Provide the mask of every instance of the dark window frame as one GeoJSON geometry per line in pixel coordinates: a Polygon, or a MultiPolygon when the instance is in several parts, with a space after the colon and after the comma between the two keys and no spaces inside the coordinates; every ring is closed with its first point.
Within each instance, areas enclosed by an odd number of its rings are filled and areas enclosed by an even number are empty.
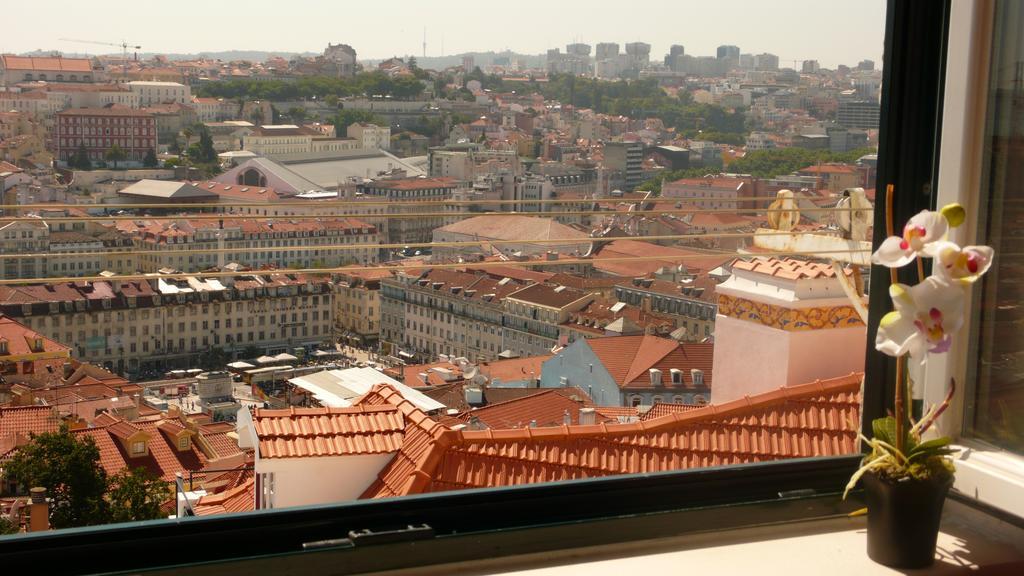
{"type": "MultiPolygon", "coordinates": [[[[837,497],[859,461],[859,455],[794,460],[434,494],[207,517],[102,526],[22,535],[0,539],[0,555],[8,566],[39,566],[41,554],[54,553],[47,573],[143,570],[211,574],[251,567],[265,574],[311,570],[351,573],[429,565],[777,522],[833,517],[860,507],[856,496],[844,503],[837,497]],[[427,524],[433,529],[430,545],[417,541],[352,546],[342,540],[315,550],[304,550],[303,544],[346,538],[351,530],[395,530],[411,524],[427,524]]],[[[899,222],[934,204],[933,184],[936,178],[949,1],[888,0],[886,24],[875,231],[876,245],[884,236],[884,184],[892,182],[902,192],[895,197],[894,220],[899,222]]],[[[892,361],[868,348],[862,415],[864,423],[884,413],[893,396],[892,361]]],[[[869,343],[874,339],[878,319],[889,309],[884,287],[888,282],[888,272],[876,268],[872,273],[871,321],[868,327],[869,343]]]]}

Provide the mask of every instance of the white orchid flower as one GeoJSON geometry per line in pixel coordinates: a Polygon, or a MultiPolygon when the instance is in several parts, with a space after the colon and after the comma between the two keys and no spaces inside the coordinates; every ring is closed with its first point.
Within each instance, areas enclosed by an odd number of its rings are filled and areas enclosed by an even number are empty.
{"type": "Polygon", "coordinates": [[[919,256],[932,257],[934,243],[945,239],[949,225],[946,217],[940,212],[924,210],[910,219],[904,228],[902,236],[889,236],[872,256],[872,263],[892,268],[901,267],[909,263],[919,256]]]}
{"type": "Polygon", "coordinates": [[[876,349],[890,356],[900,356],[909,352],[911,357],[923,363],[929,353],[942,353],[948,351],[952,342],[952,336],[963,324],[964,293],[961,287],[933,275],[914,287],[901,284],[890,285],[890,295],[894,303],[895,310],[887,314],[881,319],[876,338],[876,349]]]}
{"type": "Polygon", "coordinates": [[[944,279],[960,281],[962,283],[971,283],[975,281],[989,269],[994,258],[994,249],[988,246],[967,246],[962,248],[954,243],[946,241],[940,241],[934,245],[932,252],[935,262],[934,268],[936,275],[944,279]]]}

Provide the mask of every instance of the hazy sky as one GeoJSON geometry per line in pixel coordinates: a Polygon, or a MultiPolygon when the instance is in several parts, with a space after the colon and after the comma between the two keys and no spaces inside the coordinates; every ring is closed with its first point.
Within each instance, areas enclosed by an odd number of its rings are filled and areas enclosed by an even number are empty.
{"type": "Polygon", "coordinates": [[[40,2],[5,2],[0,41],[1,52],[22,52],[37,49],[107,54],[118,49],[59,40],[69,38],[119,43],[123,39],[143,46],[143,52],[182,53],[236,49],[276,51],[322,51],[328,42],[352,44],[360,58],[377,59],[395,55],[422,54],[423,32],[426,27],[427,56],[448,55],[469,51],[509,50],[533,54],[577,40],[592,45],[602,41],[627,42],[640,40],[652,44],[652,59],[661,59],[671,44],[684,44],[687,55],[712,55],[719,44],[737,44],[744,53],[777,53],[783,66],[792,66],[792,60],[816,59],[825,67],[856,63],[866,57],[881,63],[884,28],[884,0],[649,0],[633,2],[597,0],[583,1],[389,0],[366,1],[340,0],[249,0],[245,2],[121,0],[44,0],[40,2]]]}

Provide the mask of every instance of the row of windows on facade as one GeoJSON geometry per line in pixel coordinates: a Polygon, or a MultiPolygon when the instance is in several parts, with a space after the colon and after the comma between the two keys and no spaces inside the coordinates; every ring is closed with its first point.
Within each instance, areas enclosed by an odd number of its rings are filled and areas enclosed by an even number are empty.
{"type": "MultiPolygon", "coordinates": [[[[24,78],[25,81],[35,81],[33,80],[47,81],[49,76],[45,73],[40,73],[34,76],[32,73],[25,73],[24,78]]],[[[79,80],[79,76],[76,74],[71,74],[66,77],[62,74],[56,74],[53,79],[58,82],[66,80],[74,82],[79,80]]],[[[92,82],[92,75],[82,75],[81,80],[85,82],[92,82]]]]}
{"type": "MultiPolygon", "coordinates": [[[[166,340],[166,346],[161,346],[162,340],[154,340],[153,353],[197,352],[201,351],[200,342],[202,347],[211,346],[211,338],[207,335],[200,338],[194,337],[189,338],[190,347],[186,348],[186,340],[180,337],[176,348],[173,340],[166,340]]],[[[259,331],[257,338],[255,332],[248,332],[248,340],[244,337],[246,333],[226,334],[224,340],[224,344],[241,344],[263,342],[268,340],[273,341],[287,336],[287,334],[277,335],[271,333],[269,339],[264,331],[259,331]]],[[[298,327],[291,327],[290,337],[326,336],[331,333],[327,326],[314,325],[311,327],[301,326],[301,334],[298,327]]],[[[149,341],[143,340],[140,345],[136,342],[128,342],[128,353],[138,353],[141,346],[141,353],[147,353],[151,352],[149,341]]],[[[216,346],[221,344],[221,334],[212,334],[212,345],[216,346]]],[[[86,352],[90,357],[95,358],[100,356],[100,349],[91,349],[86,352]]],[[[103,350],[103,356],[110,356],[114,354],[114,349],[107,348],[103,350]]],[[[68,336],[70,342],[70,332],[68,336]]]]}
{"type": "MultiPolygon", "coordinates": [[[[306,296],[291,296],[290,303],[283,299],[288,297],[282,294],[282,297],[258,303],[251,302],[247,303],[239,302],[233,307],[231,302],[217,303],[213,304],[213,314],[230,314],[234,309],[238,314],[249,313],[262,313],[268,310],[304,308],[310,306],[320,306],[321,300],[320,295],[306,296]]],[[[212,305],[206,304],[197,307],[193,302],[188,305],[168,308],[165,317],[171,317],[176,309],[178,316],[208,314],[212,305]]],[[[87,302],[81,300],[63,302],[63,311],[68,312],[73,310],[84,311],[87,302]]],[[[58,313],[61,309],[60,302],[49,302],[50,313],[58,313]]],[[[126,299],[130,308],[137,304],[137,297],[129,295],[126,299]]],[[[23,304],[23,311],[27,316],[32,314],[32,304],[23,304]]],[[[150,316],[150,309],[143,309],[140,315],[142,320],[148,320],[150,316]]],[[[104,323],[112,320],[111,312],[104,312],[102,316],[104,323]]],[[[112,304],[111,298],[102,299],[104,308],[110,308],[112,304]]],[[[131,309],[128,313],[128,320],[135,320],[137,311],[131,309]]],[[[124,312],[120,310],[115,318],[119,321],[124,320],[124,312]]],[[[176,299],[182,304],[185,294],[177,294],[176,299]]],[[[91,321],[98,321],[98,315],[94,313],[89,316],[91,321]]],[[[208,300],[209,293],[204,292],[199,295],[204,300],[208,300]]],[[[326,305],[330,303],[330,296],[324,296],[323,303],[326,305]]],[[[158,300],[153,304],[160,305],[160,296],[153,296],[158,300]]],[[[67,316],[64,321],[69,325],[71,316],[67,316]]],[[[83,323],[85,317],[80,315],[78,322],[83,323]]],[[[154,319],[159,318],[158,311],[154,311],[154,319]]],[[[53,322],[59,321],[57,317],[52,317],[53,322]]],[[[252,291],[246,290],[246,294],[252,291]]]]}

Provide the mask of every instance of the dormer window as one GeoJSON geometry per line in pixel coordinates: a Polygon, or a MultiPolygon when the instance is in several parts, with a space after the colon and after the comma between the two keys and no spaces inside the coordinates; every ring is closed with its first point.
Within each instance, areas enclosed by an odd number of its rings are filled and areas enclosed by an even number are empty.
{"type": "Polygon", "coordinates": [[[146,443],[143,441],[136,441],[131,443],[131,452],[133,456],[138,456],[146,454],[146,443]]]}
{"type": "Polygon", "coordinates": [[[190,437],[186,434],[178,438],[178,450],[188,450],[190,447],[190,437]]]}
{"type": "Polygon", "coordinates": [[[5,354],[3,355],[9,354],[9,350],[8,341],[6,338],[0,338],[0,354],[5,354]]]}
{"type": "Polygon", "coordinates": [[[42,352],[44,349],[44,340],[40,335],[36,335],[32,342],[32,348],[33,352],[42,352]]]}

